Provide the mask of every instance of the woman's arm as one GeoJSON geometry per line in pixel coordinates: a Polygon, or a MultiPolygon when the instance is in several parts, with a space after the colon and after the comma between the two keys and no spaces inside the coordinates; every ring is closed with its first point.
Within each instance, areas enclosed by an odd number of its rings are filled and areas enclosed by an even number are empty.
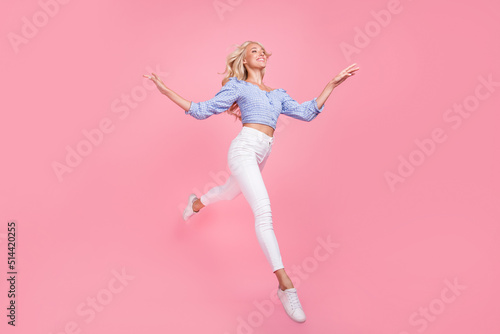
{"type": "Polygon", "coordinates": [[[317,97],[312,100],[301,103],[299,103],[291,97],[284,91],[282,99],[282,107],[281,114],[300,120],[309,122],[316,118],[323,110],[325,106],[324,103],[321,108],[318,108],[316,103],[317,97]]]}
{"type": "Polygon", "coordinates": [[[356,62],[340,72],[335,78],[330,81],[316,100],[319,109],[321,109],[323,105],[326,101],[334,89],[349,77],[355,74],[355,71],[359,70],[359,67],[356,67],[356,62]]]}
{"type": "Polygon", "coordinates": [[[192,102],[185,99],[167,87],[165,85],[159,77],[154,73],[151,74],[153,75],[142,75],[145,77],[152,80],[156,85],[161,93],[165,95],[175,103],[181,107],[184,111],[188,111],[189,110],[192,102]]]}
{"type": "Polygon", "coordinates": [[[196,102],[186,100],[165,86],[161,80],[153,72],[152,76],[144,75],[144,76],[154,81],[161,93],[165,95],[182,108],[183,108],[186,114],[200,120],[205,119],[215,114],[219,114],[229,109],[238,99],[239,95],[239,91],[236,80],[227,80],[226,82],[219,92],[212,98],[206,101],[196,102]]]}

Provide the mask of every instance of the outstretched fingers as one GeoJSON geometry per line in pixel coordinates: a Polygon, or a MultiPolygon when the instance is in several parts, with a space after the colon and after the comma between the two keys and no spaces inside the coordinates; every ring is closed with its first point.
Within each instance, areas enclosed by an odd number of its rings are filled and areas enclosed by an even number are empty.
{"type": "Polygon", "coordinates": [[[146,74],[142,76],[146,78],[147,78],[154,82],[160,92],[165,94],[168,90],[168,89],[163,82],[158,76],[156,73],[153,72],[149,75],[146,74]]]}
{"type": "Polygon", "coordinates": [[[350,76],[355,74],[355,72],[359,70],[359,67],[355,67],[358,65],[355,63],[349,66],[345,69],[344,70],[347,75],[350,76]]]}
{"type": "Polygon", "coordinates": [[[143,75],[143,77],[145,77],[152,80],[152,81],[156,82],[161,81],[157,74],[153,72],[152,71],[151,75],[143,75]]]}

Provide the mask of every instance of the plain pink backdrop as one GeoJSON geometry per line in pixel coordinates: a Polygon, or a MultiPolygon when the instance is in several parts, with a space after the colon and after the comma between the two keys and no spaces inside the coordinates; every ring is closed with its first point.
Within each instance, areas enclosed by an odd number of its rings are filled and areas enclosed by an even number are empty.
{"type": "Polygon", "coordinates": [[[500,230],[499,156],[500,8],[495,1],[326,1],[203,0],[177,1],[72,1],[56,6],[53,0],[1,2],[1,123],[0,261],[2,265],[0,292],[1,333],[330,333],[357,334],[476,333],[499,333],[500,230]],[[191,191],[200,194],[227,178],[227,149],[242,126],[225,113],[199,122],[151,87],[142,75],[155,71],[172,89],[188,100],[201,101],[213,97],[220,88],[226,55],[246,40],[260,41],[271,53],[264,82],[272,88],[283,88],[300,103],[316,97],[337,73],[355,61],[361,68],[358,73],[333,91],[322,114],[310,123],[280,116],[272,153],[263,174],[271,200],[275,230],[285,264],[296,283],[308,320],[303,324],[294,323],[270,296],[278,285],[256,240],[252,213],[244,197],[211,205],[185,224],[180,214],[191,191]],[[7,326],[7,221],[17,221],[17,327],[7,326]],[[64,164],[69,150],[80,148],[86,155],[58,179],[53,163],[64,164]],[[84,132],[101,127],[109,130],[90,147],[84,132]],[[386,180],[387,173],[404,173],[392,187],[386,180]],[[320,246],[328,239],[336,246],[330,254],[320,246]],[[435,129],[441,129],[441,142],[431,143],[435,129]],[[400,159],[414,162],[405,172],[400,159]],[[117,281],[116,273],[124,271],[128,278],[117,281]],[[427,143],[427,155],[416,143],[427,143]],[[461,114],[451,108],[466,104],[461,114]],[[488,78],[497,84],[483,85],[488,78]]]}

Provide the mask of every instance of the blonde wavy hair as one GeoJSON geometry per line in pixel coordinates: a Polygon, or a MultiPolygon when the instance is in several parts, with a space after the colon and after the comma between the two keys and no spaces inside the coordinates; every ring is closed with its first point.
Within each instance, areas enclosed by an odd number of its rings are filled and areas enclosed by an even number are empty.
{"type": "MultiPolygon", "coordinates": [[[[226,61],[226,68],[224,72],[217,74],[222,74],[226,73],[224,78],[222,81],[222,87],[228,82],[230,77],[235,77],[240,80],[246,80],[248,76],[248,73],[243,63],[243,59],[245,58],[246,50],[247,46],[252,43],[257,44],[263,49],[265,54],[267,58],[271,56],[271,53],[268,53],[262,44],[258,42],[254,41],[246,41],[240,45],[235,44],[236,49],[227,56],[226,61]]],[[[236,101],[229,109],[225,111],[227,114],[235,116],[235,120],[241,120],[241,111],[236,101]]],[[[262,71],[262,78],[265,74],[265,67],[262,71]]]]}

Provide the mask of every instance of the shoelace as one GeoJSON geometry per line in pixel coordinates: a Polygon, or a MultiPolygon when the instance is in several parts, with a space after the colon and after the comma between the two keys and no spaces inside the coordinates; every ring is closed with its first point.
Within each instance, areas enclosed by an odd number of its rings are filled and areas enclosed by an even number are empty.
{"type": "Polygon", "coordinates": [[[293,311],[298,308],[302,308],[296,292],[287,292],[288,299],[292,308],[292,312],[293,311]]]}

